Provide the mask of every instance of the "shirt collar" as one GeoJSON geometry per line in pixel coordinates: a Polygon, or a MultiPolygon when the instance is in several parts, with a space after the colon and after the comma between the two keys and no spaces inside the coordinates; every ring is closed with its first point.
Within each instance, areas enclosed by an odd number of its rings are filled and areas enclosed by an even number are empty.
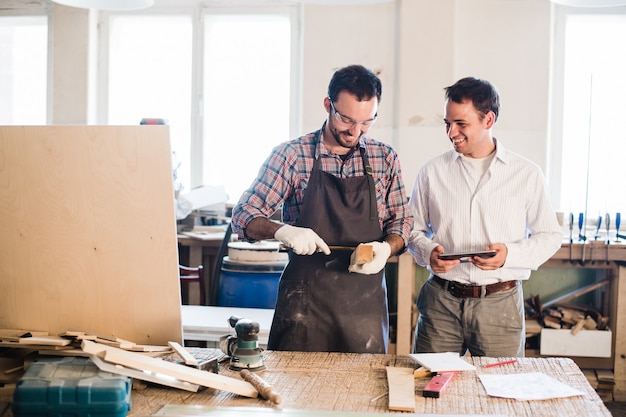
{"type": "MultiPolygon", "coordinates": [[[[496,147],[496,151],[495,158],[503,162],[504,163],[508,163],[509,159],[508,153],[506,149],[502,143],[500,142],[494,137],[493,140],[496,147]]],[[[452,151],[454,160],[459,160],[462,156],[462,154],[453,150],[452,151]]]]}
{"type": "Polygon", "coordinates": [[[502,143],[500,142],[494,137],[493,139],[496,146],[496,153],[495,157],[501,161],[505,164],[509,162],[509,158],[508,153],[506,149],[502,143]]]}

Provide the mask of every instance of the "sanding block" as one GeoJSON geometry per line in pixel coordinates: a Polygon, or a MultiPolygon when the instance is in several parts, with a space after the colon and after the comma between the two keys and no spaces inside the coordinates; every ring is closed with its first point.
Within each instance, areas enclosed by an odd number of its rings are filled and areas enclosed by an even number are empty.
{"type": "Polygon", "coordinates": [[[356,255],[356,259],[355,264],[360,265],[373,261],[373,246],[365,244],[360,244],[355,248],[356,255]]]}
{"type": "Polygon", "coordinates": [[[435,373],[424,367],[420,367],[414,370],[414,378],[416,379],[421,378],[430,377],[435,375],[435,373]]]}
{"type": "Polygon", "coordinates": [[[439,398],[445,390],[454,376],[456,375],[457,371],[451,371],[449,372],[442,372],[434,376],[428,383],[425,387],[423,391],[423,396],[426,397],[439,398]]]}

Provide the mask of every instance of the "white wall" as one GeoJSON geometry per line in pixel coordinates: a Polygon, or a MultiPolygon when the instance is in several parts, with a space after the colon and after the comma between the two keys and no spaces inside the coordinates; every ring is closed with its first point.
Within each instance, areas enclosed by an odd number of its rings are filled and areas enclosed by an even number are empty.
{"type": "Polygon", "coordinates": [[[303,132],[319,127],[324,116],[322,101],[330,76],[335,68],[352,63],[360,63],[380,71],[383,84],[383,95],[377,123],[371,132],[372,136],[395,145],[401,158],[407,192],[411,192],[418,167],[428,159],[451,148],[443,127],[443,88],[466,76],[482,77],[493,83],[501,94],[502,110],[493,134],[508,147],[538,163],[547,172],[547,134],[550,52],[550,4],[547,0],[398,0],[394,2],[359,6],[307,5],[304,10],[304,87],[303,132]]]}
{"type": "Polygon", "coordinates": [[[94,48],[95,30],[94,13],[86,9],[55,5],[52,11],[51,19],[52,25],[49,31],[50,37],[54,52],[50,60],[52,79],[49,88],[51,92],[50,97],[51,107],[48,113],[52,124],[67,125],[82,125],[94,120],[90,115],[94,110],[93,105],[95,98],[95,63],[92,58],[95,54],[94,48]]]}

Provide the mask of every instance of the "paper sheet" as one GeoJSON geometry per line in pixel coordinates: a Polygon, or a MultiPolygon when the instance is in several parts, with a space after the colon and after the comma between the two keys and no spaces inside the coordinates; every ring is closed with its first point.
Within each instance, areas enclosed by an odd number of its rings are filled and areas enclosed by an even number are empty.
{"type": "Polygon", "coordinates": [[[531,373],[511,374],[506,375],[492,374],[478,375],[481,382],[490,396],[505,398],[510,398],[520,400],[543,400],[555,398],[562,398],[581,395],[584,395],[584,393],[542,373],[538,372],[531,373]]]}
{"type": "Polygon", "coordinates": [[[469,363],[460,357],[458,353],[450,352],[445,352],[441,353],[431,353],[409,354],[410,357],[426,368],[433,372],[459,371],[472,370],[476,370],[475,366],[469,363]]]}

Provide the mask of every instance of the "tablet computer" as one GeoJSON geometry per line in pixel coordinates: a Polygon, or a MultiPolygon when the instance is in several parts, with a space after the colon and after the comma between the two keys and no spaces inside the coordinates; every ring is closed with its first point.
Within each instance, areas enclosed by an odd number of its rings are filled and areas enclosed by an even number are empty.
{"type": "Polygon", "coordinates": [[[458,259],[462,262],[466,262],[472,257],[477,256],[483,258],[489,258],[495,256],[497,250],[486,250],[484,251],[461,252],[457,253],[447,253],[439,254],[438,257],[441,260],[453,260],[458,259]]]}

